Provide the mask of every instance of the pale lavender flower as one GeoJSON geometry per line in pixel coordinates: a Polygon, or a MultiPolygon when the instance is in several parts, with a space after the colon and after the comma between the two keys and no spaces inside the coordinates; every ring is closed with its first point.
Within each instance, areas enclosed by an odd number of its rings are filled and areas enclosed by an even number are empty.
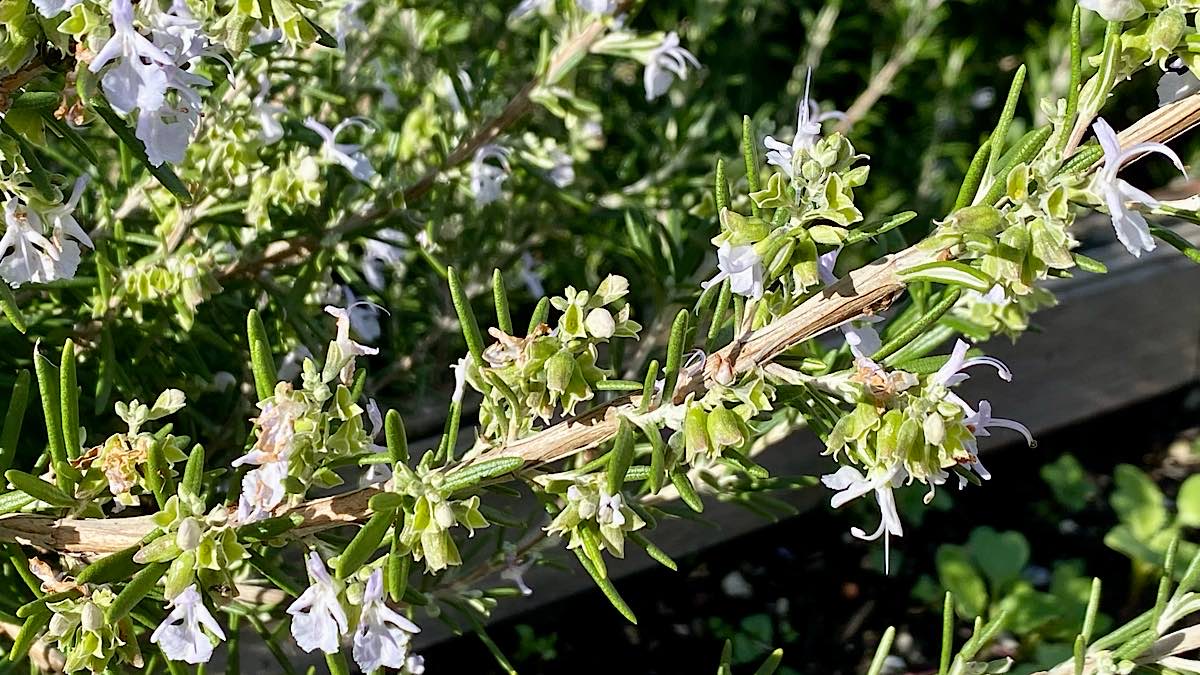
{"type": "Polygon", "coordinates": [[[1186,171],[1179,156],[1165,144],[1154,142],[1143,142],[1123,150],[1116,132],[1105,120],[1100,117],[1092,127],[1104,153],[1104,164],[1093,178],[1091,189],[1103,199],[1111,217],[1118,240],[1136,257],[1140,257],[1142,253],[1152,251],[1156,245],[1144,215],[1129,207],[1128,203],[1139,204],[1153,208],[1159,205],[1158,200],[1120,178],[1117,174],[1126,162],[1146,154],[1157,153],[1168,157],[1186,177],[1186,171]]]}
{"type": "Polygon", "coordinates": [[[354,178],[363,182],[368,182],[377,174],[360,145],[338,143],[336,139],[341,132],[352,125],[367,126],[361,119],[353,118],[344,120],[331,129],[309,116],[304,122],[305,126],[319,135],[322,140],[322,152],[327,159],[341,165],[347,169],[354,178]]]}
{"type": "Polygon", "coordinates": [[[759,299],[764,293],[763,280],[764,271],[761,258],[750,245],[733,246],[727,242],[720,246],[717,253],[718,259],[718,273],[711,279],[701,283],[703,289],[720,283],[726,279],[730,279],[732,292],[752,299],[759,299]]]}
{"type": "Polygon", "coordinates": [[[474,155],[471,166],[470,189],[475,198],[476,205],[482,207],[499,199],[501,195],[502,184],[507,179],[511,169],[508,160],[511,150],[494,144],[488,144],[479,148],[474,155]]]}
{"type": "Polygon", "coordinates": [[[509,20],[518,20],[529,14],[537,11],[541,11],[552,4],[553,0],[522,0],[508,15],[509,20]]]}
{"type": "Polygon", "coordinates": [[[533,558],[528,558],[523,562],[518,564],[516,557],[511,553],[506,556],[506,567],[500,572],[500,577],[505,580],[510,581],[519,589],[523,596],[529,596],[533,594],[533,589],[525,582],[524,577],[525,573],[532,567],[535,562],[533,558]]]}
{"type": "Polygon", "coordinates": [[[596,518],[598,524],[616,527],[623,527],[626,522],[626,518],[622,511],[624,504],[622,495],[619,493],[613,495],[609,495],[601,491],[598,504],[596,518]]]}
{"type": "Polygon", "coordinates": [[[258,120],[260,128],[259,138],[267,145],[274,144],[283,138],[284,134],[282,125],[278,118],[286,112],[285,106],[269,101],[270,84],[266,73],[258,75],[259,88],[258,92],[252,101],[252,111],[258,120]]]}
{"type": "Polygon", "coordinates": [[[95,248],[92,242],[73,216],[88,180],[85,175],[77,180],[67,201],[40,214],[14,196],[5,203],[4,214],[6,229],[0,240],[0,276],[14,288],[26,283],[44,283],[58,279],[73,279],[80,261],[81,247],[95,248]],[[48,223],[51,227],[51,237],[45,237],[44,226],[48,223]]]}
{"type": "Polygon", "coordinates": [[[318,649],[327,654],[337,653],[340,648],[340,638],[349,632],[347,617],[339,599],[338,589],[328,571],[325,563],[315,551],[311,551],[306,559],[306,566],[312,583],[286,610],[292,618],[290,630],[297,644],[304,652],[311,652],[318,649]]]}
{"type": "Polygon", "coordinates": [[[540,298],[545,296],[545,291],[542,278],[537,272],[534,259],[527,250],[521,254],[521,267],[519,271],[522,280],[530,294],[534,298],[540,298]]]}
{"type": "Polygon", "coordinates": [[[649,53],[644,72],[644,87],[647,101],[651,101],[666,93],[677,77],[680,81],[687,79],[689,65],[693,68],[701,68],[700,63],[692,53],[681,46],[678,35],[674,32],[670,32],[664,38],[661,44],[649,53]]]}
{"type": "Polygon", "coordinates": [[[155,111],[161,107],[169,84],[165,67],[176,65],[170,56],[137,31],[133,24],[133,6],[129,0],[113,0],[110,6],[114,30],[112,37],[102,46],[89,66],[90,72],[97,73],[110,63],[116,61],[115,65],[107,70],[101,78],[101,85],[111,107],[119,113],[127,114],[135,109],[155,111]]]}
{"type": "Polygon", "coordinates": [[[56,16],[61,13],[69,11],[75,6],[81,3],[84,0],[33,0],[33,3],[41,15],[47,18],[51,18],[56,16]]]}
{"type": "Polygon", "coordinates": [[[377,291],[382,291],[386,285],[384,273],[387,269],[396,269],[403,260],[406,250],[401,244],[406,241],[405,235],[397,230],[389,228],[384,228],[364,240],[360,269],[366,282],[377,291]]]}
{"type": "Polygon", "coordinates": [[[286,495],[284,482],[288,475],[289,463],[285,457],[276,461],[265,463],[247,473],[243,478],[236,517],[236,522],[240,524],[250,523],[270,517],[275,509],[282,503],[286,495]]]}
{"type": "Polygon", "coordinates": [[[1079,4],[1082,8],[1096,12],[1107,21],[1116,21],[1120,22],[1138,19],[1146,13],[1146,9],[1141,0],[1079,0],[1079,4]]]}
{"type": "Polygon", "coordinates": [[[193,584],[170,601],[172,611],[155,630],[149,640],[158,645],[168,659],[175,661],[183,661],[194,665],[208,662],[212,655],[214,647],[210,634],[223,642],[226,638],[220,625],[205,606],[202,598],[193,584]]]}
{"type": "Polygon", "coordinates": [[[468,360],[469,356],[464,356],[450,367],[454,375],[455,385],[452,396],[452,403],[460,403],[465,390],[466,376],[466,372],[468,365],[468,360]]]}
{"type": "Polygon", "coordinates": [[[418,633],[420,629],[416,624],[388,607],[383,600],[383,581],[381,569],[375,569],[367,581],[362,600],[360,617],[354,634],[353,658],[363,672],[370,672],[378,668],[402,668],[406,666],[411,635],[418,633]]]}
{"type": "Polygon", "coordinates": [[[838,492],[831,499],[831,506],[836,509],[857,498],[873,492],[881,511],[881,523],[875,532],[868,534],[862,529],[855,527],[851,529],[851,534],[857,538],[870,541],[877,540],[882,534],[885,542],[885,573],[890,572],[890,536],[903,536],[903,529],[896,507],[893,489],[902,485],[908,477],[907,471],[898,463],[889,468],[879,466],[865,476],[854,467],[844,466],[834,473],[822,476],[822,484],[838,492]]]}
{"type": "Polygon", "coordinates": [[[615,11],[617,4],[615,0],[577,0],[577,4],[580,9],[586,13],[606,15],[611,14],[615,11]]]}
{"type": "Polygon", "coordinates": [[[769,136],[765,137],[764,144],[768,151],[766,155],[768,164],[779,167],[790,178],[794,178],[794,156],[802,151],[809,151],[821,137],[823,122],[832,119],[845,119],[845,114],[839,111],[820,112],[818,104],[810,98],[810,90],[812,71],[809,68],[806,79],[804,97],[798,107],[796,130],[793,140],[789,145],[769,136]]]}

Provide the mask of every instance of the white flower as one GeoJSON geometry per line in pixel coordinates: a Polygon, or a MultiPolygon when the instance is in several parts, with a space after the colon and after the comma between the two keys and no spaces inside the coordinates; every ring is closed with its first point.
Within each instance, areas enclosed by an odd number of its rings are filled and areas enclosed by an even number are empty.
{"type": "Polygon", "coordinates": [[[399,669],[405,667],[408,647],[412,635],[421,631],[416,624],[388,607],[383,600],[383,589],[382,570],[375,569],[367,581],[363,596],[360,617],[354,634],[353,658],[364,673],[383,667],[399,669]]]}
{"type": "Polygon", "coordinates": [[[694,68],[700,68],[700,63],[690,51],[679,46],[679,36],[674,32],[670,32],[664,38],[661,44],[648,54],[644,72],[644,85],[647,101],[651,101],[665,93],[673,83],[675,79],[686,80],[689,64],[694,68]]]}
{"type": "Polygon", "coordinates": [[[1012,379],[1012,373],[1004,363],[993,357],[984,356],[965,358],[970,348],[968,343],[960,339],[956,343],[948,361],[931,377],[931,381],[947,388],[952,387],[968,379],[969,375],[961,371],[977,365],[988,365],[996,369],[1000,378],[1009,383],[1012,379]]]}
{"type": "Polygon", "coordinates": [[[69,11],[75,6],[81,3],[84,0],[33,0],[33,4],[44,17],[51,18],[63,12],[69,11]]]}
{"type": "Polygon", "coordinates": [[[1170,70],[1164,73],[1160,79],[1157,88],[1157,92],[1160,106],[1164,106],[1196,93],[1200,91],[1200,79],[1190,69],[1184,68],[1180,71],[1170,70]]]}
{"type": "Polygon", "coordinates": [[[614,12],[616,8],[616,4],[615,0],[577,0],[577,4],[581,10],[587,13],[598,14],[602,14],[606,15],[614,12]]]}
{"type": "Polygon", "coordinates": [[[491,203],[500,198],[502,185],[511,170],[508,161],[510,150],[494,144],[488,144],[479,148],[474,155],[471,167],[470,189],[475,198],[476,205],[481,207],[491,203]],[[494,159],[495,164],[487,162],[494,159]]]}
{"type": "Polygon", "coordinates": [[[344,120],[331,129],[309,116],[304,122],[305,126],[319,135],[322,140],[322,150],[324,155],[328,160],[338,163],[347,169],[354,178],[363,182],[368,182],[377,174],[359,145],[338,143],[335,138],[345,129],[352,125],[367,126],[361,119],[353,118],[344,120]]]}
{"type": "Polygon", "coordinates": [[[711,279],[702,283],[702,288],[706,289],[715,284],[719,284],[726,278],[730,279],[732,293],[758,300],[763,294],[763,266],[759,256],[750,245],[733,246],[726,242],[720,246],[717,253],[718,259],[718,273],[711,279]]]}
{"type": "Polygon", "coordinates": [[[1130,21],[1141,17],[1147,12],[1141,0],[1079,0],[1079,4],[1082,8],[1096,12],[1107,21],[1130,21]]]}
{"type": "Polygon", "coordinates": [[[523,0],[509,13],[508,20],[517,20],[533,12],[542,10],[542,9],[551,5],[554,0],[523,0]]]}
{"type": "Polygon", "coordinates": [[[199,121],[198,108],[185,103],[177,107],[166,104],[152,111],[144,109],[139,115],[136,126],[136,136],[145,144],[148,162],[154,166],[160,166],[164,163],[176,164],[183,161],[192,135],[196,129],[199,121]]]}
{"type": "Polygon", "coordinates": [[[298,646],[307,653],[318,649],[327,654],[338,653],[340,638],[349,631],[347,618],[338,597],[338,590],[329,574],[325,564],[315,550],[310,552],[305,562],[312,584],[285,610],[292,617],[291,632],[298,646]]]}
{"type": "Polygon", "coordinates": [[[552,168],[548,171],[547,176],[551,182],[557,187],[561,189],[569,186],[575,181],[576,176],[573,164],[573,158],[567,153],[561,150],[556,149],[551,154],[550,158],[553,163],[552,168]]]}
{"type": "Polygon", "coordinates": [[[170,56],[137,31],[133,25],[133,7],[130,0],[113,0],[110,6],[114,30],[112,37],[101,48],[89,66],[90,72],[97,73],[114,59],[119,61],[102,76],[101,82],[106,98],[113,109],[122,114],[127,114],[135,109],[154,111],[162,107],[168,84],[165,67],[175,65],[170,56]]]}
{"type": "Polygon", "coordinates": [[[277,461],[265,463],[250,471],[243,477],[242,486],[236,518],[239,524],[250,523],[270,517],[277,506],[281,504],[286,495],[284,481],[288,476],[289,463],[286,458],[277,461]]]}
{"type": "Polygon", "coordinates": [[[809,68],[806,80],[804,97],[798,107],[796,130],[793,140],[790,145],[777,140],[771,136],[764,138],[764,144],[768,151],[766,155],[768,164],[780,167],[789,178],[794,178],[794,158],[797,153],[810,150],[821,136],[823,122],[830,119],[845,119],[845,114],[839,111],[820,112],[818,104],[810,98],[810,89],[812,72],[809,68]]]}
{"type": "Polygon", "coordinates": [[[260,128],[260,133],[259,137],[265,145],[270,145],[282,139],[284,134],[283,128],[278,119],[286,110],[285,106],[267,100],[270,93],[270,84],[266,74],[259,74],[259,90],[252,102],[252,110],[258,120],[260,128]]]}
{"type": "MultiPolygon", "coordinates": [[[[367,407],[368,418],[371,423],[371,429],[368,436],[372,441],[369,448],[372,452],[387,455],[387,447],[373,443],[384,430],[384,424],[382,415],[377,403],[374,399],[369,399],[367,407]]],[[[393,473],[391,467],[386,463],[371,463],[359,483],[361,487],[380,483],[390,479],[393,473]]]]}
{"type": "Polygon", "coordinates": [[[345,52],[346,38],[353,32],[360,32],[366,29],[364,22],[358,17],[357,12],[366,4],[366,0],[348,0],[338,11],[334,19],[334,33],[338,49],[345,52]]]}
{"type": "Polygon", "coordinates": [[[873,491],[881,511],[881,522],[877,530],[870,534],[857,527],[851,528],[851,534],[856,538],[872,541],[883,535],[885,543],[885,573],[890,572],[890,535],[903,536],[902,525],[896,510],[893,488],[898,487],[908,478],[907,472],[899,462],[890,468],[880,467],[870,472],[867,477],[853,467],[843,466],[835,473],[822,476],[822,483],[837,492],[831,500],[831,506],[836,509],[855,499],[873,491]]]}
{"type": "Polygon", "coordinates": [[[208,662],[213,654],[213,643],[209,633],[222,641],[226,639],[221,627],[203,603],[202,598],[193,584],[172,599],[170,605],[173,609],[151,635],[151,642],[158,644],[167,658],[176,661],[183,661],[193,665],[208,662]],[[208,628],[208,634],[201,628],[208,628]]]}
{"type": "Polygon", "coordinates": [[[0,276],[14,288],[26,283],[44,283],[58,279],[74,278],[80,259],[80,244],[92,248],[93,243],[74,218],[73,214],[87,181],[83,176],[76,183],[71,195],[65,203],[40,214],[15,197],[9,198],[4,207],[5,232],[0,239],[0,276]],[[47,220],[52,227],[51,236],[47,237],[43,231],[47,220]]]}
{"type": "Polygon", "coordinates": [[[412,654],[408,656],[405,665],[405,670],[411,675],[423,675],[425,672],[424,658],[420,655],[412,654]]]}
{"type": "Polygon", "coordinates": [[[526,251],[521,254],[521,268],[519,271],[522,280],[530,294],[534,298],[540,298],[545,296],[545,292],[542,278],[537,272],[535,268],[535,262],[532,256],[526,251]]]}
{"type": "Polygon", "coordinates": [[[623,527],[627,521],[622,511],[624,505],[622,495],[619,493],[612,495],[608,495],[601,491],[596,515],[597,523],[601,525],[605,525],[615,527],[623,527]]]}
{"type": "Polygon", "coordinates": [[[252,421],[259,427],[258,436],[251,451],[233,461],[231,465],[235,467],[247,464],[254,465],[262,465],[286,459],[290,454],[295,433],[294,422],[304,411],[304,405],[289,398],[276,396],[272,399],[260,404],[262,411],[260,415],[252,421]]]}
{"type": "Polygon", "coordinates": [[[169,12],[162,12],[151,6],[149,13],[149,21],[153,43],[171,56],[174,65],[189,64],[204,54],[209,41],[202,29],[202,24],[194,18],[185,2],[174,0],[169,12]]]}
{"type": "Polygon", "coordinates": [[[405,235],[397,230],[389,228],[384,228],[364,240],[360,269],[364,278],[371,287],[377,291],[381,291],[385,288],[386,282],[384,275],[384,269],[389,268],[395,269],[401,265],[406,249],[399,244],[406,241],[405,235]]]}
{"type": "Polygon", "coordinates": [[[342,371],[342,382],[349,382],[353,380],[354,372],[354,357],[371,356],[380,352],[376,347],[368,347],[350,339],[350,311],[354,308],[346,309],[332,305],[325,305],[325,313],[337,319],[337,335],[333,341],[342,352],[342,357],[349,358],[349,362],[342,371]]]}
{"type": "Polygon", "coordinates": [[[1103,199],[1111,217],[1118,240],[1136,257],[1155,248],[1156,244],[1150,233],[1148,223],[1143,215],[1127,206],[1127,202],[1153,207],[1159,206],[1159,202],[1147,193],[1131,185],[1117,176],[1123,164],[1144,154],[1159,153],[1171,159],[1177,168],[1186,176],[1186,171],[1178,155],[1164,144],[1155,142],[1142,142],[1122,151],[1117,134],[1107,122],[1100,117],[1093,126],[1097,138],[1104,152],[1104,164],[1093,178],[1091,189],[1103,199]]]}
{"type": "Polygon", "coordinates": [[[529,558],[522,563],[518,564],[514,555],[510,553],[506,558],[506,567],[500,572],[500,578],[513,582],[520,591],[523,596],[531,596],[534,590],[524,581],[524,574],[532,567],[535,562],[533,558],[529,558]]]}
{"type": "Polygon", "coordinates": [[[454,375],[455,385],[452,397],[452,403],[460,403],[465,390],[466,376],[466,372],[468,364],[468,357],[466,354],[456,362],[456,364],[450,366],[454,375]]]}

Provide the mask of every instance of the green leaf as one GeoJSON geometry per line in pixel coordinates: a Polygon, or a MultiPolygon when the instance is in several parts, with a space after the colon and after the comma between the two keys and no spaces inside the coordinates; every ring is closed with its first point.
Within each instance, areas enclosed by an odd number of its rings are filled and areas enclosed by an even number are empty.
{"type": "Polygon", "coordinates": [[[335,569],[337,578],[344,579],[358,570],[378,548],[394,518],[394,512],[379,512],[372,515],[365,525],[359,530],[343,552],[337,557],[335,569]]]}
{"type": "Polygon", "coordinates": [[[607,492],[611,495],[620,494],[625,478],[634,458],[633,424],[623,417],[618,420],[618,428],[612,449],[612,459],[608,462],[607,473],[607,492]]]}
{"type": "Polygon", "coordinates": [[[672,324],[668,345],[664,374],[665,380],[662,395],[664,402],[672,399],[682,363],[689,318],[689,312],[685,309],[681,309],[677,314],[672,324]]]}
{"type": "Polygon", "coordinates": [[[983,571],[990,584],[993,594],[999,595],[1009,584],[1018,579],[1022,570],[1028,564],[1030,552],[1028,541],[1021,533],[1014,531],[998,532],[989,527],[974,528],[969,536],[967,544],[976,566],[983,571]]]}
{"type": "Polygon", "coordinates": [[[511,335],[513,334],[513,328],[507,295],[502,275],[499,269],[494,269],[493,274],[493,296],[496,308],[497,320],[497,325],[500,330],[505,333],[511,335]]]}
{"type": "Polygon", "coordinates": [[[442,487],[446,494],[470,488],[487,479],[513,472],[525,465],[522,457],[500,457],[494,459],[486,460],[466,466],[447,475],[442,487]]]}
{"type": "Polygon", "coordinates": [[[60,362],[60,387],[61,415],[66,455],[68,459],[74,459],[78,457],[81,451],[79,404],[79,389],[76,370],[75,345],[69,338],[65,343],[60,362]]]}
{"type": "Polygon", "coordinates": [[[143,143],[117,114],[104,102],[97,97],[94,101],[93,108],[97,113],[113,131],[119,139],[158,181],[181,201],[185,203],[191,203],[192,197],[185,185],[166,163],[156,167],[150,163],[143,143]]]}
{"type": "Polygon", "coordinates": [[[76,503],[74,499],[54,485],[28,473],[13,468],[4,473],[6,479],[17,489],[22,491],[38,500],[57,507],[74,507],[76,503]]]}
{"type": "Polygon", "coordinates": [[[251,309],[247,316],[247,333],[251,356],[251,364],[256,390],[259,400],[263,400],[273,395],[277,379],[275,364],[266,330],[260,315],[256,309],[251,309]]]}
{"type": "Polygon", "coordinates": [[[994,285],[994,281],[984,273],[965,264],[953,261],[939,261],[912,266],[900,271],[899,276],[904,282],[927,281],[963,287],[985,293],[994,285]]]}
{"type": "Polygon", "coordinates": [[[121,591],[105,611],[105,621],[110,624],[115,624],[129,613],[156,585],[158,581],[167,571],[169,564],[165,562],[156,562],[148,565],[137,573],[121,591]]]}
{"type": "Polygon", "coordinates": [[[969,619],[981,615],[986,608],[988,599],[987,590],[982,578],[971,562],[970,556],[962,546],[944,545],[938,548],[936,555],[936,564],[939,580],[942,586],[954,595],[958,612],[961,617],[969,619]]]}
{"type": "Polygon", "coordinates": [[[1079,511],[1086,507],[1088,501],[1095,493],[1095,487],[1082,466],[1074,456],[1067,453],[1054,462],[1044,465],[1040,471],[1041,477],[1051,488],[1056,500],[1063,506],[1073,512],[1079,511]]]}
{"type": "Polygon", "coordinates": [[[460,322],[460,326],[469,349],[473,361],[478,368],[485,365],[483,358],[484,340],[470,304],[470,300],[463,287],[458,271],[452,267],[447,268],[448,280],[452,301],[460,322]]]}
{"type": "Polygon", "coordinates": [[[9,401],[2,430],[0,434],[0,471],[5,471],[10,467],[15,456],[17,445],[24,419],[24,415],[28,402],[31,377],[28,370],[21,370],[18,374],[9,401]]]}
{"type": "Polygon", "coordinates": [[[1129,526],[1132,533],[1140,539],[1148,539],[1160,531],[1167,523],[1168,517],[1163,494],[1148,475],[1136,467],[1128,464],[1121,464],[1114,470],[1114,482],[1115,488],[1110,498],[1110,504],[1117,513],[1121,521],[1129,526]]]}
{"type": "Polygon", "coordinates": [[[1200,473],[1191,476],[1183,482],[1176,498],[1179,522],[1187,527],[1200,528],[1200,473]]]}
{"type": "Polygon", "coordinates": [[[10,286],[6,283],[0,282],[0,308],[9,321],[20,333],[24,334],[27,329],[27,324],[21,312],[14,294],[10,286]]]}

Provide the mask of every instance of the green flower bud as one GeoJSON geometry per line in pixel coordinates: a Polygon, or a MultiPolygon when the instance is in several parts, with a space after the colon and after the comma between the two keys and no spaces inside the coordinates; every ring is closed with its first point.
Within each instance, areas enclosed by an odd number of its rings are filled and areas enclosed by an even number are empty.
{"type": "Polygon", "coordinates": [[[435,505],[433,513],[435,522],[440,529],[447,529],[454,526],[456,520],[453,508],[448,503],[443,501],[435,505]]]}
{"type": "Polygon", "coordinates": [[[560,394],[566,391],[571,382],[575,369],[575,358],[569,351],[562,350],[546,361],[546,385],[549,392],[560,394]]]}
{"type": "Polygon", "coordinates": [[[1003,223],[1003,219],[1000,213],[993,205],[977,205],[963,208],[957,211],[949,217],[947,223],[961,231],[968,232],[978,232],[993,235],[1001,230],[1003,223]]]}
{"type": "Polygon", "coordinates": [[[1169,7],[1159,14],[1152,22],[1148,35],[1149,46],[1151,50],[1151,60],[1160,61],[1167,59],[1175,50],[1183,39],[1188,27],[1186,18],[1182,10],[1177,7],[1169,7]]]}
{"type": "Polygon", "coordinates": [[[936,446],[941,444],[945,437],[945,426],[943,418],[934,412],[925,417],[923,425],[923,430],[926,438],[929,443],[936,446]]]}
{"type": "Polygon", "coordinates": [[[741,418],[729,408],[719,407],[708,413],[707,426],[708,436],[718,448],[740,446],[744,439],[741,418]]]}
{"type": "Polygon", "coordinates": [[[708,454],[712,445],[708,435],[707,414],[699,404],[693,404],[685,414],[684,425],[685,452],[689,462],[699,455],[708,454]]]}

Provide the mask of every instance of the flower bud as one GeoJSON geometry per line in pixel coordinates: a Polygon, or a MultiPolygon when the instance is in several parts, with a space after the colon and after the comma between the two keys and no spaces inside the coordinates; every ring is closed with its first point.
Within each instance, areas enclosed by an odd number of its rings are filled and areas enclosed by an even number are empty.
{"type": "Polygon", "coordinates": [[[585,326],[589,334],[596,338],[605,339],[611,338],[615,331],[615,322],[610,312],[601,306],[590,311],[585,320],[585,326]]]}
{"type": "Polygon", "coordinates": [[[546,361],[546,384],[549,391],[560,394],[566,391],[574,374],[575,364],[574,356],[566,350],[562,350],[546,361]]]}
{"type": "Polygon", "coordinates": [[[1159,14],[1153,21],[1147,36],[1149,43],[1152,58],[1164,60],[1172,54],[1183,39],[1188,27],[1186,18],[1181,10],[1176,7],[1169,7],[1159,14]]]}
{"type": "Polygon", "coordinates": [[[689,461],[698,455],[708,453],[710,446],[707,427],[707,414],[699,404],[693,404],[685,414],[684,423],[684,438],[686,455],[689,461]]]}
{"type": "Polygon", "coordinates": [[[945,428],[944,421],[941,416],[935,412],[926,416],[923,425],[923,430],[927,441],[934,446],[941,445],[945,437],[945,428]]]}
{"type": "Polygon", "coordinates": [[[722,406],[715,409],[708,414],[707,425],[708,436],[718,448],[739,446],[744,440],[740,419],[736,413],[722,406]]]}
{"type": "Polygon", "coordinates": [[[188,517],[181,522],[176,535],[176,542],[180,549],[184,551],[189,551],[195,549],[198,545],[203,535],[203,529],[200,523],[194,518],[188,517]]]}
{"type": "Polygon", "coordinates": [[[993,234],[999,231],[1003,224],[1003,219],[1000,213],[993,205],[976,205],[960,209],[948,218],[957,229],[967,232],[979,232],[989,234],[993,234]]]}
{"type": "Polygon", "coordinates": [[[104,624],[103,612],[92,602],[87,602],[83,607],[81,614],[81,624],[85,631],[97,632],[104,624]]]}
{"type": "Polygon", "coordinates": [[[434,519],[438,526],[443,529],[448,529],[456,523],[456,518],[452,508],[449,503],[443,501],[438,503],[434,508],[434,519]]]}

